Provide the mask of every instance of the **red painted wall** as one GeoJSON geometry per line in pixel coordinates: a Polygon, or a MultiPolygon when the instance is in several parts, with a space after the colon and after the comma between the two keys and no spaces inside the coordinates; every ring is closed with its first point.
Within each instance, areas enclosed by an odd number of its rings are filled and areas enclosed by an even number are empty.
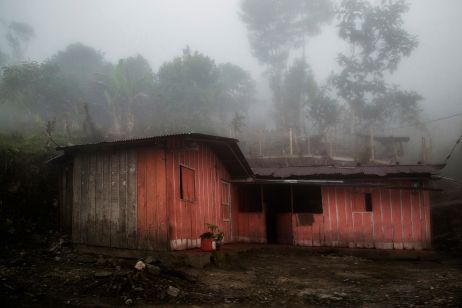
{"type": "Polygon", "coordinates": [[[238,188],[232,183],[230,187],[231,207],[222,207],[221,192],[222,181],[229,181],[230,177],[226,169],[211,148],[204,144],[184,141],[179,138],[170,138],[167,149],[143,148],[138,150],[137,179],[137,227],[138,247],[148,249],[163,249],[182,250],[200,246],[200,234],[207,231],[206,223],[215,224],[224,232],[224,241],[261,242],[266,242],[265,218],[263,213],[239,213],[238,188]],[[194,170],[194,187],[195,197],[193,202],[180,199],[180,166],[184,166],[194,170]],[[230,218],[224,216],[223,210],[231,211],[230,218]]]}
{"type": "Polygon", "coordinates": [[[149,148],[138,149],[137,170],[137,220],[138,248],[164,250],[168,250],[168,228],[167,213],[165,156],[163,149],[149,148]]]}
{"type": "MultiPolygon", "coordinates": [[[[266,220],[264,208],[259,212],[239,212],[240,189],[237,185],[231,183],[231,219],[224,219],[221,201],[221,189],[222,181],[229,181],[229,174],[219,159],[210,147],[199,142],[193,143],[172,137],[168,142],[167,149],[146,148],[138,149],[137,168],[137,247],[148,249],[166,249],[181,250],[200,246],[200,234],[207,231],[205,223],[217,224],[225,235],[224,242],[266,242],[266,220]],[[194,170],[194,185],[195,197],[193,201],[182,200],[180,196],[180,166],[185,166],[194,170]]],[[[306,246],[368,247],[395,249],[421,249],[430,247],[430,212],[428,192],[399,189],[363,189],[344,187],[322,187],[323,214],[312,214],[307,221],[306,214],[286,214],[278,216],[278,242],[306,246]],[[365,191],[372,194],[373,212],[357,211],[357,203],[363,202],[365,191]]]]}
{"type": "MultiPolygon", "coordinates": [[[[266,225],[265,216],[263,209],[259,212],[241,212],[239,209],[240,203],[251,202],[257,202],[255,196],[248,196],[249,192],[240,189],[238,185],[233,185],[232,193],[233,195],[232,200],[235,200],[232,204],[233,220],[233,240],[236,242],[259,243],[266,243],[266,225]]],[[[255,192],[261,194],[259,185],[255,192]]],[[[259,200],[260,204],[261,200],[259,200]]]]}
{"type": "Polygon", "coordinates": [[[323,199],[323,214],[313,214],[314,222],[310,225],[303,225],[298,224],[297,214],[293,214],[293,220],[294,244],[305,246],[327,246],[381,248],[392,249],[421,249],[430,247],[429,193],[425,191],[417,191],[398,189],[372,189],[366,190],[372,194],[373,212],[354,211],[355,198],[361,198],[366,191],[361,189],[338,187],[324,187],[322,191],[323,199]]]}
{"type": "MultiPolygon", "coordinates": [[[[167,190],[168,218],[169,226],[168,231],[170,248],[174,250],[179,250],[198,247],[200,246],[200,234],[208,230],[205,225],[207,223],[218,225],[225,235],[224,240],[226,243],[232,241],[232,225],[233,215],[228,222],[223,219],[223,208],[221,205],[221,181],[229,181],[229,174],[219,159],[211,149],[204,144],[198,143],[189,143],[180,139],[173,138],[169,140],[168,147],[166,151],[166,168],[167,190]],[[185,201],[180,198],[180,182],[179,169],[181,165],[185,166],[194,170],[195,174],[195,199],[193,202],[185,201]]],[[[231,200],[232,205],[235,201],[231,200]]]]}

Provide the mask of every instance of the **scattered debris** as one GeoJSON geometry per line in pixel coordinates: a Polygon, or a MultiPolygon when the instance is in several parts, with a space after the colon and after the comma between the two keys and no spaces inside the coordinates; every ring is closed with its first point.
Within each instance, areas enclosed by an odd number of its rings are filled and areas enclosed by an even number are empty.
{"type": "Polygon", "coordinates": [[[146,265],[143,261],[142,262],[141,260],[137,262],[134,267],[136,269],[139,271],[141,271],[145,269],[146,265]]]}
{"type": "Polygon", "coordinates": [[[151,275],[159,275],[161,271],[160,267],[150,264],[145,264],[146,268],[145,268],[147,273],[151,275]]]}
{"type": "Polygon", "coordinates": [[[146,257],[140,260],[122,259],[99,255],[79,254],[66,247],[50,252],[48,246],[44,245],[45,249],[31,250],[20,249],[9,256],[0,256],[0,294],[3,306],[22,305],[53,306],[70,305],[74,306],[177,305],[219,306],[236,304],[246,306],[345,306],[354,307],[366,305],[389,306],[456,306],[461,303],[462,273],[456,260],[441,263],[420,261],[383,259],[364,259],[334,253],[317,253],[315,249],[262,249],[241,253],[220,266],[209,266],[205,269],[195,269],[182,264],[180,257],[171,258],[173,262],[161,262],[157,253],[150,258],[146,257]]]}
{"type": "Polygon", "coordinates": [[[112,272],[106,271],[98,271],[96,272],[95,272],[93,276],[96,278],[107,278],[112,276],[113,274],[112,272]]]}
{"type": "Polygon", "coordinates": [[[180,291],[179,289],[172,286],[169,286],[167,290],[167,294],[173,297],[177,297],[179,295],[180,291]]]}
{"type": "Polygon", "coordinates": [[[128,305],[132,305],[133,304],[133,300],[129,298],[125,300],[125,304],[128,305]]]}
{"type": "Polygon", "coordinates": [[[156,262],[156,259],[152,256],[147,256],[144,260],[145,263],[148,264],[152,264],[156,262]]]}

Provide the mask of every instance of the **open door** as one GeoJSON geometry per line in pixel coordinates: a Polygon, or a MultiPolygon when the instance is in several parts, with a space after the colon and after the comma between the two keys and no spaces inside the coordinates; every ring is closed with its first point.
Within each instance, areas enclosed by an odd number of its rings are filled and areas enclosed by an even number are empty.
{"type": "Polygon", "coordinates": [[[291,201],[291,194],[290,185],[265,185],[263,188],[263,199],[266,211],[266,219],[267,241],[269,243],[289,244],[293,244],[292,212],[291,201]]]}

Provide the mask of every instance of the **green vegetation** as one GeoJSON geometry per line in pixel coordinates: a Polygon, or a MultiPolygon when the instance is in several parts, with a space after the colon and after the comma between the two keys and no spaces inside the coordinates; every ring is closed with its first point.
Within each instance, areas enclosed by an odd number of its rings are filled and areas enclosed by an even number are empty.
{"type": "Polygon", "coordinates": [[[6,135],[0,134],[0,247],[7,252],[9,247],[30,243],[40,244],[40,234],[46,233],[57,228],[57,173],[52,165],[46,163],[55,147],[49,144],[49,140],[42,134],[24,136],[17,134],[10,134],[6,135]]]}

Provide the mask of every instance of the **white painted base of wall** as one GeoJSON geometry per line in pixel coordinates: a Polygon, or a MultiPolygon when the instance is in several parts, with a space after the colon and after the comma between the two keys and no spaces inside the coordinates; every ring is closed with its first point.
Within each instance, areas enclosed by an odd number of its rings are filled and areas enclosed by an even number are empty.
{"type": "Polygon", "coordinates": [[[170,246],[171,250],[183,250],[188,249],[199,248],[201,243],[201,242],[200,238],[196,239],[181,239],[171,240],[170,242],[170,246]]]}

